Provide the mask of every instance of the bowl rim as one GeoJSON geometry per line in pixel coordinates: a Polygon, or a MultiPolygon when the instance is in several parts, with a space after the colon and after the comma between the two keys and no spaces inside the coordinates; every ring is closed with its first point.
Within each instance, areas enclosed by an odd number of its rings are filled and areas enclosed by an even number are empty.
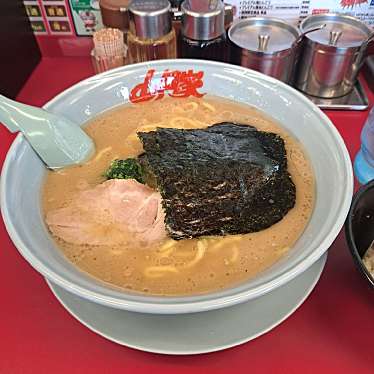
{"type": "MultiPolygon", "coordinates": [[[[336,219],[328,235],[324,237],[314,251],[299,260],[292,268],[282,271],[277,277],[255,286],[251,289],[239,290],[230,295],[221,296],[216,292],[193,296],[171,297],[135,296],[131,295],[131,299],[123,300],[73,284],[43,264],[38,258],[28,251],[27,247],[18,234],[9,217],[6,205],[6,191],[5,180],[11,165],[11,159],[16,150],[24,141],[22,134],[18,134],[8,151],[2,169],[0,181],[0,207],[5,225],[11,239],[18,250],[34,269],[53,282],[76,295],[100,304],[119,309],[143,313],[162,314],[169,314],[190,313],[211,310],[226,307],[250,300],[263,295],[290,281],[308,268],[323,255],[331,245],[343,227],[350,205],[353,188],[353,175],[352,166],[348,151],[341,135],[327,116],[320,109],[301,93],[292,87],[271,77],[244,67],[220,62],[189,59],[171,59],[146,62],[124,66],[86,78],[80,81],[58,94],[42,107],[47,109],[73,91],[84,85],[135,68],[148,68],[168,64],[172,65],[185,64],[216,67],[231,69],[267,83],[279,86],[294,96],[319,115],[324,122],[340,150],[344,164],[342,166],[347,177],[342,196],[342,202],[339,211],[336,215],[336,219]]],[[[230,290],[235,290],[239,286],[230,288],[230,290]]]]}
{"type": "Polygon", "coordinates": [[[374,276],[371,275],[367,268],[364,264],[360,255],[354,239],[353,226],[352,224],[353,220],[353,216],[357,206],[361,199],[364,194],[369,190],[374,189],[374,179],[361,186],[358,191],[354,194],[349,212],[346,219],[345,228],[345,235],[347,244],[356,266],[356,267],[374,291],[374,276]]]}

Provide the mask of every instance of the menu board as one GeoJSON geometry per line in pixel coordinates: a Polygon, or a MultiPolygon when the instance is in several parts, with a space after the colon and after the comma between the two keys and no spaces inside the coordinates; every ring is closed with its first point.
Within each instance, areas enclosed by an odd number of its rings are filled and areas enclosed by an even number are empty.
{"type": "Polygon", "coordinates": [[[47,34],[47,27],[45,22],[44,22],[42,10],[41,5],[35,0],[33,1],[24,1],[24,5],[26,10],[27,16],[29,17],[30,23],[32,29],[35,34],[47,34]]]}
{"type": "Polygon", "coordinates": [[[25,0],[24,3],[25,9],[30,21],[30,24],[35,34],[64,35],[72,35],[74,29],[69,18],[67,5],[65,0],[25,0]]]}
{"type": "Polygon", "coordinates": [[[251,16],[269,16],[281,18],[297,26],[301,21],[309,15],[313,14],[333,12],[346,14],[354,16],[366,23],[366,24],[374,28],[374,0],[224,0],[235,7],[235,18],[245,18],[251,16]]]}
{"type": "Polygon", "coordinates": [[[77,36],[83,36],[92,35],[93,32],[103,27],[99,5],[99,0],[24,0],[23,2],[33,30],[35,34],[58,35],[74,35],[74,28],[77,36]]]}

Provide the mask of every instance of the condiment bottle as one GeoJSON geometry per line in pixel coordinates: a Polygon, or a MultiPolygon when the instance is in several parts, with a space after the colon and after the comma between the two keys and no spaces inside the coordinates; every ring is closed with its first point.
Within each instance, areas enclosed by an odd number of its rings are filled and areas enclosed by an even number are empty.
{"type": "Polygon", "coordinates": [[[99,0],[99,4],[103,22],[104,26],[111,28],[115,28],[121,30],[124,34],[125,42],[126,42],[129,25],[128,7],[131,0],[99,0]]]}
{"type": "Polygon", "coordinates": [[[226,31],[230,28],[234,20],[234,6],[230,4],[225,4],[224,8],[225,10],[224,23],[226,31]]]}
{"type": "Polygon", "coordinates": [[[130,18],[128,40],[129,55],[132,63],[161,59],[176,58],[176,35],[172,25],[172,21],[170,9],[171,7],[169,1],[165,0],[133,0],[129,7],[129,14],[130,18]]]}
{"type": "Polygon", "coordinates": [[[222,0],[212,0],[203,2],[190,0],[185,0],[182,4],[181,9],[183,13],[182,18],[181,56],[185,58],[192,58],[213,60],[220,61],[227,61],[227,49],[225,26],[225,8],[222,0]]]}
{"type": "Polygon", "coordinates": [[[169,0],[170,4],[171,4],[172,22],[174,30],[175,30],[177,42],[177,56],[178,58],[181,54],[181,42],[180,44],[181,38],[180,34],[181,28],[182,17],[181,4],[182,4],[184,0],[169,0]]]}
{"type": "Polygon", "coordinates": [[[361,148],[356,157],[354,163],[354,168],[355,174],[360,184],[365,184],[374,179],[374,106],[370,112],[366,122],[362,130],[361,135],[361,148]]]}

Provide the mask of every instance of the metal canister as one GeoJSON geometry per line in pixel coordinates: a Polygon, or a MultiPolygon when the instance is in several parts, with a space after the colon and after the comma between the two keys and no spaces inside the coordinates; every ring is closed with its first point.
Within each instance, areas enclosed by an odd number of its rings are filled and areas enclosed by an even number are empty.
{"type": "Polygon", "coordinates": [[[297,54],[297,41],[300,35],[300,31],[296,28],[282,20],[276,18],[264,17],[252,17],[235,22],[230,28],[228,34],[231,42],[231,62],[243,66],[256,70],[290,84],[293,79],[293,75],[297,54]]]}
{"type": "Polygon", "coordinates": [[[327,14],[313,15],[305,19],[300,26],[301,32],[305,32],[320,25],[325,24],[326,26],[320,30],[306,35],[303,44],[303,50],[300,57],[296,77],[295,86],[302,91],[312,96],[327,98],[331,98],[343,96],[349,93],[352,89],[356,81],[359,70],[364,62],[365,54],[371,36],[371,32],[370,28],[356,18],[346,15],[329,13],[331,14],[327,14]]]}

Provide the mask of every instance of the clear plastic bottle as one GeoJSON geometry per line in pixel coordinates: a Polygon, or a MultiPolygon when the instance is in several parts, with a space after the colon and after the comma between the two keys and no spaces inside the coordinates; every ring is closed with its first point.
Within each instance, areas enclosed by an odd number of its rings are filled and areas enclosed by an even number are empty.
{"type": "Polygon", "coordinates": [[[361,148],[356,157],[354,163],[354,171],[356,176],[358,180],[361,184],[365,184],[370,181],[374,179],[374,106],[371,110],[364,126],[361,133],[361,148]]]}

